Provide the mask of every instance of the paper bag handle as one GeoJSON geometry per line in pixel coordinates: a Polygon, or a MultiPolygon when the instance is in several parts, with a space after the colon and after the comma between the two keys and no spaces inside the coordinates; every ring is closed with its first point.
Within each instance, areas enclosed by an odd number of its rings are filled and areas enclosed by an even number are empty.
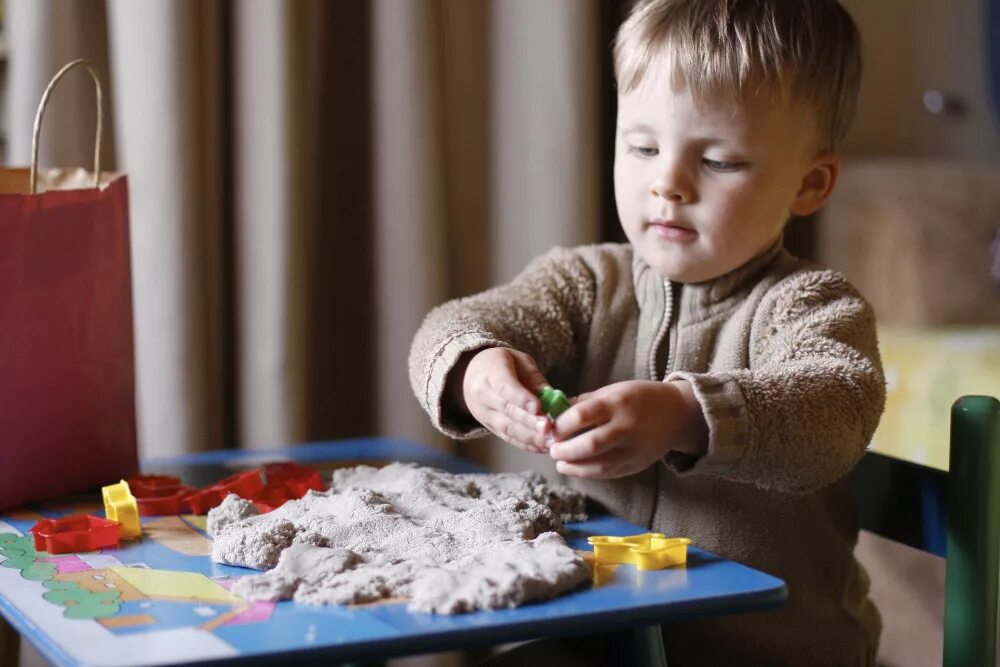
{"type": "Polygon", "coordinates": [[[94,187],[98,189],[100,178],[100,151],[103,126],[103,92],[100,79],[87,59],[78,59],[68,63],[57,72],[48,84],[40,101],[35,117],[32,140],[32,154],[30,172],[30,194],[36,195],[39,139],[43,115],[51,93],[56,85],[66,72],[80,65],[89,72],[95,84],[96,90],[97,120],[94,155],[94,187]]]}

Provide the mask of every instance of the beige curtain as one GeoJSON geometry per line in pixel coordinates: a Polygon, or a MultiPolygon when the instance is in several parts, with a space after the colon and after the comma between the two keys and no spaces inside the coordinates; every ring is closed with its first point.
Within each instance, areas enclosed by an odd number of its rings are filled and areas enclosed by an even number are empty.
{"type": "MultiPolygon", "coordinates": [[[[406,359],[412,334],[432,305],[512,277],[530,258],[552,246],[598,240],[599,174],[597,162],[599,53],[597,0],[377,0],[367,3],[258,0],[7,0],[7,27],[11,36],[8,163],[27,163],[33,113],[44,84],[61,63],[82,55],[93,60],[106,78],[112,127],[104,150],[130,180],[139,424],[142,455],[157,456],[224,446],[265,447],[334,437],[383,434],[447,446],[432,433],[408,386],[406,359]]],[[[43,133],[42,160],[48,165],[86,164],[91,140],[90,92],[80,77],[54,96],[43,133]]],[[[497,467],[530,465],[498,448],[497,467]]]]}

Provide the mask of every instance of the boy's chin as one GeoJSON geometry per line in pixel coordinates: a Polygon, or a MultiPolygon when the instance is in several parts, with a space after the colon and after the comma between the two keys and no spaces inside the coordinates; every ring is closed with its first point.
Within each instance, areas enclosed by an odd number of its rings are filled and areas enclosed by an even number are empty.
{"type": "Polygon", "coordinates": [[[637,248],[640,257],[663,278],[672,282],[687,284],[704,283],[726,275],[748,262],[760,253],[717,253],[692,245],[681,248],[675,247],[665,248],[661,246],[651,248],[647,246],[637,248]]]}
{"type": "Polygon", "coordinates": [[[696,261],[687,261],[683,258],[656,256],[651,257],[643,252],[643,258],[649,266],[663,278],[672,282],[683,283],[698,283],[710,280],[722,274],[717,274],[708,263],[696,261]]]}
{"type": "Polygon", "coordinates": [[[686,284],[695,284],[707,282],[719,276],[713,273],[693,270],[668,272],[661,271],[660,275],[671,282],[686,284]]]}

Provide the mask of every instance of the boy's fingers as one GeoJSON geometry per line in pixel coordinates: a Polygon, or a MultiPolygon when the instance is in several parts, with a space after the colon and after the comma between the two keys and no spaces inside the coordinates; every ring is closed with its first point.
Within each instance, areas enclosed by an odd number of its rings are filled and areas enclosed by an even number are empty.
{"type": "Polygon", "coordinates": [[[546,417],[528,413],[512,403],[506,403],[505,407],[500,411],[510,420],[521,425],[536,436],[539,443],[542,443],[554,428],[550,420],[546,417]]]}
{"type": "Polygon", "coordinates": [[[527,451],[538,452],[546,451],[544,434],[540,431],[528,427],[516,421],[511,419],[501,412],[494,411],[490,420],[491,424],[491,430],[507,442],[527,451]]]}
{"type": "Polygon", "coordinates": [[[595,400],[581,400],[561,414],[556,420],[556,432],[567,439],[583,429],[599,425],[607,422],[610,416],[606,405],[603,401],[595,400]]]}
{"type": "Polygon", "coordinates": [[[557,472],[568,476],[584,478],[611,478],[623,476],[619,464],[617,452],[612,451],[597,457],[577,462],[557,461],[556,466],[557,472]]]}
{"type": "Polygon", "coordinates": [[[528,411],[515,401],[510,400],[510,396],[516,396],[520,393],[508,388],[506,391],[499,389],[491,389],[480,397],[481,402],[486,408],[502,415],[509,419],[524,425],[528,429],[542,433],[549,433],[553,429],[548,418],[528,411]]]}
{"type": "Polygon", "coordinates": [[[508,383],[504,383],[494,387],[494,391],[506,401],[518,407],[525,412],[531,414],[536,414],[540,406],[538,399],[529,391],[523,387],[517,386],[508,383]]]}
{"type": "Polygon", "coordinates": [[[510,351],[510,355],[505,355],[502,359],[502,363],[510,375],[510,382],[501,382],[494,388],[508,400],[516,403],[528,412],[537,413],[540,408],[540,403],[537,398],[529,389],[524,386],[522,367],[531,362],[530,357],[516,351],[510,351]]]}
{"type": "Polygon", "coordinates": [[[551,444],[548,450],[551,457],[557,461],[572,462],[579,462],[606,456],[617,447],[607,429],[597,428],[564,441],[557,441],[551,444]]]}
{"type": "Polygon", "coordinates": [[[536,434],[541,435],[540,425],[526,413],[515,406],[497,397],[494,406],[487,407],[487,417],[492,429],[499,435],[512,437],[523,440],[533,438],[536,434]],[[515,434],[514,427],[518,429],[515,434]],[[527,437],[519,437],[528,434],[527,437]]]}

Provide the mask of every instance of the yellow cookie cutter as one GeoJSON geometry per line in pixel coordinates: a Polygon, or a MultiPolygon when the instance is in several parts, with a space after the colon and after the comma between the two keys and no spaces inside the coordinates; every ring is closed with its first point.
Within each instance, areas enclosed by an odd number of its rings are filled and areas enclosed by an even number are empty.
{"type": "Polygon", "coordinates": [[[141,528],[137,503],[126,481],[122,480],[119,483],[102,487],[102,495],[107,519],[121,523],[120,534],[122,539],[133,539],[141,536],[141,528]]]}
{"type": "Polygon", "coordinates": [[[638,570],[653,570],[687,563],[687,546],[692,542],[689,538],[681,537],[668,538],[663,533],[645,533],[637,535],[623,537],[611,536],[590,536],[587,542],[594,547],[594,562],[601,565],[620,564],[634,564],[638,570]]]}

